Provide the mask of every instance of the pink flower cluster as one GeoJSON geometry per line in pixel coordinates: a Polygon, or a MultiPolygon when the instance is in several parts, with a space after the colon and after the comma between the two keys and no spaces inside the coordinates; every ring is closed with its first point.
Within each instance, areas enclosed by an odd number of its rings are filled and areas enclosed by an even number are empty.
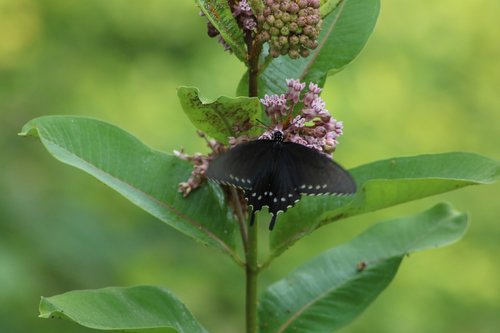
{"type": "Polygon", "coordinates": [[[178,188],[179,192],[183,193],[184,198],[188,196],[192,190],[197,188],[206,180],[205,173],[211,160],[217,155],[221,153],[227,149],[220,143],[215,140],[206,138],[203,132],[198,132],[198,135],[206,140],[207,144],[212,151],[210,154],[206,155],[199,153],[195,153],[194,155],[190,156],[184,153],[184,151],[182,148],[180,151],[174,150],[174,154],[181,159],[189,162],[193,164],[193,170],[189,178],[186,182],[180,182],[178,188]]]}
{"type": "Polygon", "coordinates": [[[325,107],[325,103],[319,95],[322,90],[317,85],[311,82],[308,87],[307,91],[304,92],[306,85],[298,80],[287,80],[288,90],[285,94],[266,96],[260,101],[265,107],[266,115],[270,117],[272,121],[271,128],[261,135],[259,139],[272,139],[274,131],[279,130],[283,132],[285,141],[295,142],[317,150],[326,154],[331,154],[335,149],[338,143],[338,137],[343,134],[343,123],[333,118],[325,107]],[[293,117],[296,105],[302,105],[299,114],[293,117]]]}

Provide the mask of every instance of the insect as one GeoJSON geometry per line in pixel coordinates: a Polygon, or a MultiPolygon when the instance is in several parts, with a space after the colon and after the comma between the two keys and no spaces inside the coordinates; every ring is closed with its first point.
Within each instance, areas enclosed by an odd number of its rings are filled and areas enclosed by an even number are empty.
{"type": "Polygon", "coordinates": [[[300,199],[302,195],[336,195],[353,194],[356,190],[355,182],[349,173],[328,157],[314,149],[292,142],[283,142],[283,132],[278,130],[273,132],[273,140],[256,140],[240,144],[226,152],[219,155],[210,163],[206,172],[208,178],[220,184],[231,185],[244,190],[244,196],[252,210],[249,225],[253,225],[255,213],[267,206],[272,218],[268,230],[273,230],[278,214],[294,206],[300,199]]]}

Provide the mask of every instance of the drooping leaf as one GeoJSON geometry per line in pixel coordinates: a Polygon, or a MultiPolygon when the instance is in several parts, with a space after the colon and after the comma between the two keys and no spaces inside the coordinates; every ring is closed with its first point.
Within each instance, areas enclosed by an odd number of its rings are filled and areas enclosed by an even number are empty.
{"type": "Polygon", "coordinates": [[[261,115],[261,105],[258,98],[242,97],[233,98],[222,96],[215,101],[205,101],[200,98],[198,89],[193,87],[178,87],[178,95],[182,108],[195,127],[221,142],[228,144],[228,137],[232,136],[234,137],[243,134],[247,134],[253,136],[258,134],[258,129],[256,119],[259,119],[261,115]],[[241,130],[236,133],[235,129],[241,130]]]}
{"type": "Polygon", "coordinates": [[[88,173],[112,188],[138,206],[169,225],[189,236],[205,244],[223,251],[238,260],[235,249],[234,230],[235,223],[224,201],[224,197],[219,187],[210,184],[192,192],[188,198],[184,198],[178,191],[178,184],[188,179],[192,169],[190,164],[174,156],[149,148],[129,133],[111,124],[94,119],[65,116],[48,116],[33,119],[23,127],[21,135],[38,136],[46,148],[55,158],[88,173]]]}
{"type": "MultiPolygon", "coordinates": [[[[327,76],[340,71],[358,55],[366,43],[373,30],[378,16],[380,5],[379,0],[342,0],[330,14],[324,18],[322,29],[318,38],[319,46],[306,58],[292,59],[287,56],[282,56],[272,60],[260,75],[259,90],[259,96],[275,94],[281,94],[287,91],[286,79],[299,79],[305,82],[314,82],[323,87],[327,76]]],[[[247,73],[245,73],[237,90],[239,94],[248,91],[247,73]]],[[[264,59],[267,54],[263,54],[264,59]]]]}
{"type": "Polygon", "coordinates": [[[242,61],[246,63],[247,59],[246,50],[246,45],[244,39],[243,33],[232,13],[231,9],[227,0],[195,0],[200,9],[212,24],[220,33],[225,42],[230,46],[233,53],[242,61]]]}
{"type": "Polygon", "coordinates": [[[278,255],[300,238],[321,226],[346,217],[373,211],[402,203],[461,188],[470,185],[492,183],[499,173],[499,162],[475,154],[457,152],[449,153],[395,158],[366,164],[350,170],[358,186],[357,192],[354,196],[342,197],[323,196],[319,197],[305,197],[293,208],[279,218],[276,228],[270,236],[270,243],[274,256],[278,255]]]}
{"type": "Polygon", "coordinates": [[[394,277],[403,256],[416,251],[444,246],[456,241],[462,237],[467,227],[467,215],[454,211],[448,204],[439,204],[429,210],[413,216],[401,218],[375,225],[351,241],[332,249],[309,261],[281,280],[270,286],[261,297],[259,311],[260,333],[296,333],[303,332],[328,333],[333,332],[349,323],[364,311],[388,285],[394,277]]]}
{"type": "Polygon", "coordinates": [[[161,333],[202,333],[207,332],[196,320],[190,311],[167,289],[151,286],[137,286],[126,288],[112,287],[94,290],[84,290],[74,291],[51,297],[42,297],[39,308],[41,318],[63,318],[89,328],[100,330],[111,330],[142,333],[150,332],[161,333]]]}

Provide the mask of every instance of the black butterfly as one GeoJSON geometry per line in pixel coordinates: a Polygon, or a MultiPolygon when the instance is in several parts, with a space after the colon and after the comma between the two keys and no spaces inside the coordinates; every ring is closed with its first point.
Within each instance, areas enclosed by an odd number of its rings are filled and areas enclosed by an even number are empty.
{"type": "Polygon", "coordinates": [[[210,164],[206,172],[208,178],[225,185],[231,185],[244,190],[244,196],[252,210],[250,224],[253,224],[255,212],[267,205],[272,218],[268,229],[273,230],[276,220],[277,214],[285,211],[299,201],[302,195],[332,195],[353,194],[356,190],[356,185],[350,174],[339,165],[323,154],[314,149],[292,142],[283,142],[283,133],[279,131],[274,131],[272,140],[256,140],[240,144],[228,151],[216,157],[210,164]]]}

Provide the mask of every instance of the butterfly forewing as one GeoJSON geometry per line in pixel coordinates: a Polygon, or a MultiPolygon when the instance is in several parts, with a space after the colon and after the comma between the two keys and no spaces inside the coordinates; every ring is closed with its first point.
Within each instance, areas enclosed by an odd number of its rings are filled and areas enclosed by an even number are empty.
{"type": "Polygon", "coordinates": [[[235,186],[244,189],[252,189],[252,186],[261,172],[265,169],[266,165],[272,158],[272,141],[257,140],[243,143],[224,153],[216,157],[210,164],[206,172],[207,177],[223,184],[235,186]]]}
{"type": "Polygon", "coordinates": [[[298,192],[302,194],[311,195],[334,194],[351,194],[356,192],[356,185],[351,175],[340,166],[328,157],[311,148],[298,144],[290,142],[284,142],[283,148],[292,164],[293,171],[292,176],[298,192]]]}

